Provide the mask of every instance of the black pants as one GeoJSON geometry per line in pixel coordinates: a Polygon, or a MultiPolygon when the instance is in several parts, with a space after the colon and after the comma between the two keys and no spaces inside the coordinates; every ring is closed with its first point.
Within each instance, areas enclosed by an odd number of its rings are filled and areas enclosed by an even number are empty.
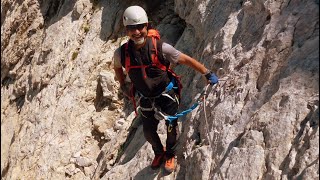
{"type": "MultiPolygon", "coordinates": [[[[146,98],[142,97],[140,100],[141,113],[142,117],[144,135],[146,139],[152,146],[155,155],[163,153],[163,146],[159,137],[157,133],[157,129],[159,122],[154,116],[155,112],[154,110],[150,110],[154,107],[164,113],[168,115],[175,115],[177,112],[179,103],[176,95],[173,90],[166,94],[156,98],[146,98]],[[147,108],[151,108],[148,111],[147,108]]],[[[177,120],[173,121],[169,127],[169,121],[166,121],[167,132],[166,147],[166,156],[169,158],[174,156],[175,152],[174,147],[177,141],[177,134],[178,130],[177,124],[177,120]]]]}

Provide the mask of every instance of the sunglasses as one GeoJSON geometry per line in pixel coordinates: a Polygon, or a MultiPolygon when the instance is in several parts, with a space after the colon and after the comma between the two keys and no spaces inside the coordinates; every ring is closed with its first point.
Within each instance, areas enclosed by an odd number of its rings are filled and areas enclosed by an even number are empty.
{"type": "Polygon", "coordinates": [[[128,25],[127,24],[126,29],[130,31],[136,30],[136,29],[140,31],[145,27],[146,27],[146,24],[138,24],[136,25],[128,25]]]}

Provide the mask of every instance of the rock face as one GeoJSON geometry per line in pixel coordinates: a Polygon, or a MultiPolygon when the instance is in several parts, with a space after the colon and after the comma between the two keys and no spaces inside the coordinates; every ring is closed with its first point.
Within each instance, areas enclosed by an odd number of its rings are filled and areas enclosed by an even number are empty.
{"type": "MultiPolygon", "coordinates": [[[[249,0],[243,1],[209,0],[125,1],[70,0],[23,1],[1,0],[1,172],[1,179],[187,179],[319,179],[319,0],[285,0],[275,1],[249,0]],[[121,16],[126,6],[137,4],[147,9],[153,23],[160,31],[163,38],[181,51],[197,59],[219,75],[220,83],[216,86],[208,88],[206,101],[189,114],[179,120],[180,134],[177,150],[177,168],[172,174],[166,174],[162,168],[153,171],[149,166],[153,158],[151,146],[144,139],[140,119],[135,117],[131,102],[118,93],[119,86],[113,75],[112,64],[113,51],[126,40],[121,20],[121,16]]],[[[176,66],[175,71],[182,76],[183,90],[181,110],[190,107],[206,84],[201,74],[183,66],[176,66]]],[[[162,141],[165,142],[166,137],[164,121],[161,121],[158,130],[162,141]]]]}

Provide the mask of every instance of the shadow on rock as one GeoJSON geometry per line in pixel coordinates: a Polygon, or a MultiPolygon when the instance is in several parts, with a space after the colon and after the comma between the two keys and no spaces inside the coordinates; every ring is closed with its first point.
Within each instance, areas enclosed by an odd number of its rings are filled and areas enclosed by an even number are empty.
{"type": "Polygon", "coordinates": [[[136,176],[132,179],[137,180],[142,180],[151,179],[149,180],[153,179],[159,174],[160,170],[161,169],[154,170],[153,171],[149,165],[148,167],[146,167],[136,174],[136,176]]]}

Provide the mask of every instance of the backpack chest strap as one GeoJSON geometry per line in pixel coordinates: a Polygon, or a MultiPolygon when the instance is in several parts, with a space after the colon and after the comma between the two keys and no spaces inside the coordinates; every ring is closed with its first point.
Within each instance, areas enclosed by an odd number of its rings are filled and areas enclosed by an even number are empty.
{"type": "Polygon", "coordinates": [[[129,43],[126,43],[124,47],[125,47],[125,69],[127,73],[133,68],[142,68],[143,74],[145,75],[143,75],[146,79],[146,75],[145,68],[152,66],[155,66],[164,71],[167,71],[167,67],[160,62],[159,59],[158,54],[159,54],[157,46],[157,42],[156,38],[152,37],[151,36],[152,43],[152,47],[149,49],[151,49],[149,53],[151,58],[151,64],[147,65],[135,65],[131,66],[131,61],[128,49],[129,43]]]}

